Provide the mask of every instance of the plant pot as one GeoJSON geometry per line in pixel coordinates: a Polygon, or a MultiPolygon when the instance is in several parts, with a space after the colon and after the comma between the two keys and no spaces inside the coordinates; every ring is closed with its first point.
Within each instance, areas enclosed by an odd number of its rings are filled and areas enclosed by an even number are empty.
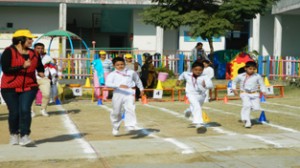
{"type": "Polygon", "coordinates": [[[166,81],[166,80],[168,77],[168,73],[164,72],[159,72],[158,75],[158,80],[160,80],[162,82],[166,81]]]}

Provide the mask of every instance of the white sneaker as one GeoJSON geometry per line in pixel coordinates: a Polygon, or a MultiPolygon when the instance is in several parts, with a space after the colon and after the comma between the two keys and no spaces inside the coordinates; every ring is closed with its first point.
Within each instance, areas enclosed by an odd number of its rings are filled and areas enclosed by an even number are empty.
{"type": "Polygon", "coordinates": [[[34,111],[31,111],[31,116],[33,119],[36,115],[34,111]]]}
{"type": "Polygon", "coordinates": [[[19,143],[19,138],[18,134],[11,134],[10,137],[10,144],[13,145],[18,145],[19,143]]]}
{"type": "Polygon", "coordinates": [[[245,124],[245,128],[251,128],[252,125],[250,120],[247,120],[245,124]]]}
{"type": "Polygon", "coordinates": [[[25,136],[21,137],[19,144],[22,146],[30,145],[34,143],[29,137],[28,135],[23,135],[25,136]]]}
{"type": "Polygon", "coordinates": [[[119,130],[113,128],[112,133],[115,137],[116,136],[119,134],[119,130]]]}
{"type": "Polygon", "coordinates": [[[129,132],[139,130],[134,126],[126,126],[126,128],[125,128],[127,132],[129,132]]]}
{"type": "Polygon", "coordinates": [[[184,115],[186,118],[190,118],[191,114],[191,112],[189,108],[184,111],[184,115]]]}
{"type": "Polygon", "coordinates": [[[49,115],[44,108],[43,110],[42,108],[41,113],[42,115],[46,117],[49,117],[49,115]]]}

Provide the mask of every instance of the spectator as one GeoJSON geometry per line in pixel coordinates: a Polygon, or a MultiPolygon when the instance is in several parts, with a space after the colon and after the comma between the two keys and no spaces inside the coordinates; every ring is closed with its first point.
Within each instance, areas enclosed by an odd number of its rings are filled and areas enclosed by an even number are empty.
{"type": "MultiPolygon", "coordinates": [[[[45,74],[46,78],[40,78],[37,74],[37,82],[39,86],[39,89],[42,94],[42,102],[40,112],[42,115],[48,117],[49,115],[46,110],[50,99],[50,95],[51,85],[49,77],[50,78],[51,78],[51,74],[48,66],[51,61],[53,61],[53,59],[48,55],[44,52],[44,48],[45,48],[43,43],[36,43],[34,46],[34,50],[38,53],[40,57],[45,70],[45,74]]],[[[34,102],[32,106],[31,116],[33,117],[35,116],[34,107],[34,102]]]]}
{"type": "Polygon", "coordinates": [[[143,83],[144,88],[154,88],[156,83],[157,83],[157,78],[158,76],[156,71],[155,70],[155,66],[154,68],[152,56],[148,53],[144,53],[143,55],[145,58],[145,62],[143,66],[142,67],[142,72],[141,79],[143,83]]]}
{"type": "Polygon", "coordinates": [[[191,60],[192,62],[197,61],[209,60],[209,59],[206,54],[203,48],[203,44],[200,42],[198,42],[194,49],[193,49],[191,54],[192,56],[192,60],[191,60]]]}
{"type": "Polygon", "coordinates": [[[3,53],[1,60],[2,68],[3,72],[3,76],[1,80],[1,92],[4,99],[7,105],[9,113],[8,124],[9,122],[10,142],[11,145],[19,145],[26,146],[32,144],[33,142],[29,137],[31,132],[30,128],[31,124],[31,106],[36,95],[38,89],[38,85],[36,81],[36,70],[40,77],[44,77],[44,70],[39,54],[29,48],[32,46],[33,39],[31,38],[36,38],[36,36],[32,35],[30,31],[25,29],[21,29],[16,31],[13,35],[12,41],[12,45],[6,48],[3,53]]]}

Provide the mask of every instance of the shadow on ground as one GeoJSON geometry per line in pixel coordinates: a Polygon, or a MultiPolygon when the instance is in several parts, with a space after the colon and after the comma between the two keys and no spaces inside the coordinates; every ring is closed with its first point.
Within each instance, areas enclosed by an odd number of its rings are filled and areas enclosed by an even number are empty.
{"type": "Polygon", "coordinates": [[[49,138],[42,139],[35,141],[35,143],[36,145],[45,143],[50,142],[61,142],[70,141],[72,140],[81,138],[85,136],[86,135],[88,134],[86,133],[82,133],[78,134],[66,134],[53,137],[49,138]]]}
{"type": "Polygon", "coordinates": [[[137,139],[146,137],[150,135],[151,134],[156,133],[161,131],[158,129],[147,128],[143,128],[143,129],[131,131],[125,134],[117,135],[120,136],[132,136],[131,139],[137,139]]]}

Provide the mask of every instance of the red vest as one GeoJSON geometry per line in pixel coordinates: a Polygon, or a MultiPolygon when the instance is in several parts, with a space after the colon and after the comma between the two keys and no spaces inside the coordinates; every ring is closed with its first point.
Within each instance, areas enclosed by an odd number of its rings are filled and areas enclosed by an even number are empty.
{"type": "MultiPolygon", "coordinates": [[[[10,88],[10,90],[14,88],[16,92],[22,92],[31,90],[32,87],[37,87],[38,85],[36,81],[36,69],[38,65],[38,54],[33,51],[34,50],[29,50],[29,58],[31,61],[31,66],[26,69],[22,69],[18,72],[13,74],[9,74],[3,73],[3,75],[1,81],[1,88],[6,89],[10,88]]],[[[11,55],[11,67],[22,66],[24,65],[25,60],[21,54],[14,48],[13,47],[9,47],[5,49],[7,50],[10,49],[12,54],[11,55]]]]}

